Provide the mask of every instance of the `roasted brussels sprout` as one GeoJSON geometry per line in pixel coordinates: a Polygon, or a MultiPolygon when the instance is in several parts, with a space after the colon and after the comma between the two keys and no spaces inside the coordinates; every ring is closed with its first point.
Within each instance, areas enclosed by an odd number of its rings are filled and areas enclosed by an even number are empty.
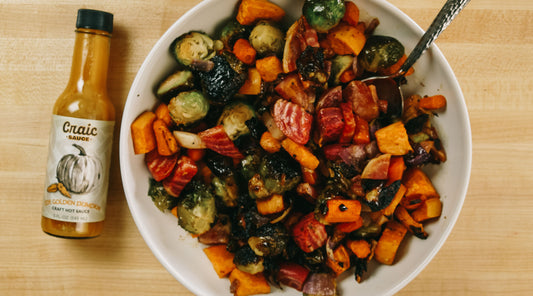
{"type": "Polygon", "coordinates": [[[245,122],[256,116],[255,111],[252,107],[245,103],[241,102],[235,102],[226,106],[223,111],[218,121],[217,125],[223,125],[226,132],[231,140],[235,140],[239,137],[248,134],[250,131],[245,122]]]}
{"type": "Polygon", "coordinates": [[[305,0],[302,12],[310,26],[320,33],[325,33],[338,24],[343,17],[345,13],[346,8],[345,7],[344,0],[305,0]]]}
{"type": "Polygon", "coordinates": [[[375,35],[371,35],[367,40],[361,52],[358,56],[358,61],[363,69],[369,72],[378,72],[393,65],[393,64],[397,63],[404,54],[404,46],[395,38],[387,36],[375,35]]]}
{"type": "Polygon", "coordinates": [[[242,67],[243,72],[239,72],[240,69],[233,59],[228,60],[226,56],[232,57],[230,53],[225,55],[217,55],[210,60],[213,62],[213,68],[208,71],[197,71],[197,74],[200,78],[201,84],[204,91],[213,102],[223,104],[228,103],[239,90],[246,80],[246,73],[242,67]]]}
{"type": "Polygon", "coordinates": [[[216,177],[225,178],[233,175],[233,159],[227,156],[224,156],[211,150],[207,150],[206,153],[205,162],[207,166],[216,177]]]}
{"type": "Polygon", "coordinates": [[[240,161],[240,172],[244,180],[250,180],[254,175],[258,173],[261,160],[260,156],[256,154],[252,155],[246,155],[244,159],[240,161]]]}
{"type": "Polygon", "coordinates": [[[176,96],[180,92],[193,89],[195,85],[195,78],[191,71],[185,70],[179,70],[166,77],[157,87],[156,92],[156,96],[161,100],[166,103],[168,103],[170,99],[176,96]]]}
{"type": "Polygon", "coordinates": [[[170,47],[170,51],[176,60],[183,65],[188,66],[197,60],[204,61],[208,60],[215,56],[217,50],[221,48],[221,44],[217,44],[213,39],[204,33],[195,31],[190,32],[182,35],[173,41],[170,47]]]}
{"type": "Polygon", "coordinates": [[[352,68],[353,66],[354,57],[351,55],[338,55],[332,59],[331,72],[329,80],[329,84],[332,86],[335,86],[340,84],[340,78],[341,74],[347,70],[352,68]]]}
{"type": "Polygon", "coordinates": [[[282,254],[287,247],[288,242],[290,237],[288,232],[284,225],[280,223],[271,224],[269,223],[259,228],[253,236],[248,239],[248,244],[255,254],[259,256],[276,256],[282,254]]]}
{"type": "Polygon", "coordinates": [[[178,199],[172,196],[166,192],[162,183],[158,182],[154,179],[150,179],[150,184],[148,194],[151,198],[154,204],[159,210],[164,211],[172,208],[178,203],[178,199]]]}
{"type": "Polygon", "coordinates": [[[202,93],[198,91],[188,91],[180,93],[175,97],[170,100],[168,107],[170,114],[173,120],[179,125],[188,125],[204,118],[207,114],[209,110],[209,103],[202,93]]]}
{"type": "Polygon", "coordinates": [[[243,38],[247,38],[249,31],[247,27],[241,24],[235,19],[229,19],[222,27],[220,34],[220,40],[224,45],[227,50],[232,50],[235,43],[238,39],[243,38]]]}
{"type": "Polygon", "coordinates": [[[298,71],[302,77],[306,80],[314,82],[319,84],[323,84],[327,81],[328,77],[324,62],[324,53],[322,48],[319,48],[308,46],[302,53],[298,58],[296,62],[298,71]]]}
{"type": "Polygon", "coordinates": [[[185,188],[181,195],[182,197],[177,206],[178,220],[178,224],[187,231],[194,234],[202,234],[208,231],[215,220],[216,213],[215,200],[214,196],[210,187],[202,182],[193,179],[185,188]]]}
{"type": "Polygon", "coordinates": [[[249,38],[250,43],[252,47],[256,50],[258,55],[263,56],[272,55],[276,55],[280,56],[283,52],[284,45],[285,35],[281,30],[270,22],[266,21],[259,21],[255,26],[251,32],[249,38]]]}
{"type": "Polygon", "coordinates": [[[301,168],[298,162],[282,149],[281,151],[274,153],[265,155],[263,158],[259,167],[259,173],[264,183],[265,187],[269,192],[271,194],[282,194],[287,191],[294,189],[301,180],[301,168]]]}
{"type": "Polygon", "coordinates": [[[237,205],[238,193],[238,188],[237,184],[233,175],[231,175],[225,178],[213,177],[212,184],[214,188],[214,194],[221,199],[222,202],[228,207],[234,207],[237,205]]]}
{"type": "Polygon", "coordinates": [[[233,261],[236,267],[237,268],[242,271],[247,272],[251,274],[256,274],[260,272],[264,271],[264,258],[255,254],[253,250],[246,244],[245,246],[239,249],[235,253],[234,259],[233,261]]]}

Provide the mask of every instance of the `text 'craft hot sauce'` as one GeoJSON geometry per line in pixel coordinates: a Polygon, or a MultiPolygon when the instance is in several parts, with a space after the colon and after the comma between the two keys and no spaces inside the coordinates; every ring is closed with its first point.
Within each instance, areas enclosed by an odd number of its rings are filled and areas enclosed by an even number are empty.
{"type": "Polygon", "coordinates": [[[74,51],[70,79],[64,91],[55,102],[51,127],[41,226],[44,232],[54,236],[69,238],[90,238],[101,234],[104,223],[115,117],[115,109],[107,94],[107,77],[110,49],[110,40],[113,29],[113,15],[107,12],[87,9],[79,9],[77,17],[74,51]]]}

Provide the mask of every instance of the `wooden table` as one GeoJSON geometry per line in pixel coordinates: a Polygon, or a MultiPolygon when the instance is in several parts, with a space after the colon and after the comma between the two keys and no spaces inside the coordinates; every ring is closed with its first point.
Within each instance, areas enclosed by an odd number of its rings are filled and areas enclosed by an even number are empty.
{"type": "MultiPolygon", "coordinates": [[[[66,84],[69,75],[74,37],[73,30],[77,8],[86,7],[110,11],[115,14],[115,31],[112,41],[112,55],[109,74],[109,90],[120,118],[129,88],[141,64],[156,41],[175,20],[200,1],[196,0],[108,1],[100,0],[80,1],[16,0],[0,0],[0,275],[0,295],[193,295],[164,269],[147,247],[132,220],[122,188],[118,160],[118,131],[115,136],[106,226],[103,236],[89,240],[64,240],[45,235],[40,228],[40,212],[52,105],[66,84]]],[[[436,42],[454,70],[463,90],[471,120],[473,140],[473,166],[468,195],[458,222],[443,248],[417,278],[400,291],[397,295],[533,295],[533,187],[533,125],[533,2],[529,0],[473,0],[436,42]]],[[[445,0],[389,0],[423,27],[427,27],[445,0]]]]}

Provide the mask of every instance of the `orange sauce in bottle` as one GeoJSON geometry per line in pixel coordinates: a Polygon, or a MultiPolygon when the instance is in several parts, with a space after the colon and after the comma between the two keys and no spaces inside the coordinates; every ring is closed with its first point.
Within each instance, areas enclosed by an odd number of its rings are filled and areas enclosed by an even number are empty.
{"type": "Polygon", "coordinates": [[[86,238],[98,236],[103,230],[109,173],[109,166],[115,117],[115,109],[107,93],[107,78],[110,50],[110,41],[112,30],[113,14],[100,11],[79,9],[78,16],[73,58],[70,79],[64,91],[56,101],[53,110],[53,125],[51,131],[46,186],[41,225],[44,232],[54,236],[69,238],[86,238]],[[93,195],[97,197],[98,201],[93,200],[93,195]]]}

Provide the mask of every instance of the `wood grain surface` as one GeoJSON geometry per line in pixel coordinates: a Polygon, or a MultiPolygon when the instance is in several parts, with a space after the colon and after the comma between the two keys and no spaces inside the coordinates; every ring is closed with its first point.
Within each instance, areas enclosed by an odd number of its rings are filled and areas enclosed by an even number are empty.
{"type": "MultiPolygon", "coordinates": [[[[70,70],[74,36],[73,30],[77,9],[82,7],[106,10],[115,13],[115,22],[108,84],[109,91],[117,110],[118,125],[129,88],[141,64],[154,44],[172,23],[200,0],[81,0],[0,0],[0,295],[193,295],[170,275],[149,250],[139,233],[130,214],[121,184],[118,157],[118,131],[115,136],[106,223],[103,235],[91,240],[68,240],[51,237],[40,231],[40,216],[52,105],[66,84],[70,70]]],[[[458,221],[447,241],[431,263],[397,295],[533,295],[533,156],[533,124],[533,0],[473,0],[436,42],[451,65],[463,90],[471,121],[473,141],[473,165],[468,194],[458,221]]],[[[425,29],[443,4],[445,0],[389,0],[425,29]]]]}

